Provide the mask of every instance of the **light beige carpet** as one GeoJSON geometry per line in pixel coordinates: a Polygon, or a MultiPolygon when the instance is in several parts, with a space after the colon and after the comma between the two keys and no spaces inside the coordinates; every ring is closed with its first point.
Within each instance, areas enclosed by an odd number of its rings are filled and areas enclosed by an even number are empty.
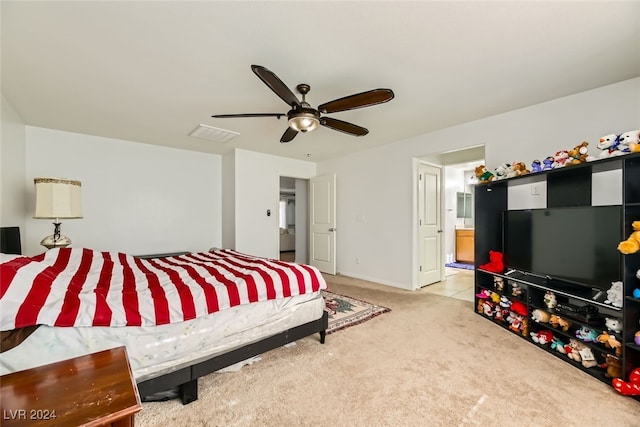
{"type": "Polygon", "coordinates": [[[512,426],[592,426],[640,426],[640,402],[618,394],[610,387],[474,313],[471,302],[430,294],[423,290],[405,291],[338,276],[326,276],[332,291],[391,308],[391,312],[328,336],[326,344],[319,344],[317,335],[300,340],[294,346],[276,349],[261,356],[261,360],[236,372],[210,375],[200,380],[198,401],[183,406],[179,400],[143,404],[143,411],[136,416],[137,427],[162,426],[512,426]]]}

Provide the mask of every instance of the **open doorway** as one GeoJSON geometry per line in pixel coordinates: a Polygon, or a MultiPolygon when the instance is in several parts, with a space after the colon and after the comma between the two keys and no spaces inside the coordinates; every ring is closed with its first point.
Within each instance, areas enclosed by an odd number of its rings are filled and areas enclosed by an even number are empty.
{"type": "MultiPolygon", "coordinates": [[[[437,254],[432,251],[424,250],[429,246],[421,244],[420,226],[418,229],[418,271],[417,275],[419,287],[435,283],[439,280],[444,280],[445,276],[452,271],[450,264],[459,262],[462,267],[473,268],[474,258],[474,240],[473,195],[475,172],[475,166],[484,163],[484,146],[480,145],[419,158],[419,164],[427,163],[440,170],[440,179],[433,180],[438,189],[432,188],[430,192],[425,192],[425,200],[431,200],[439,217],[437,224],[437,232],[432,236],[435,241],[431,246],[437,249],[437,254]],[[426,266],[430,266],[426,271],[434,270],[428,280],[422,273],[426,266]]],[[[421,218],[420,203],[420,190],[418,196],[418,218],[421,218]]]]}
{"type": "Polygon", "coordinates": [[[281,260],[307,264],[308,262],[307,238],[308,234],[308,190],[309,180],[303,179],[280,176],[279,201],[279,252],[281,260]]]}
{"type": "Polygon", "coordinates": [[[484,146],[452,153],[446,156],[443,170],[445,183],[443,187],[444,215],[443,249],[446,272],[451,273],[451,267],[457,270],[464,269],[472,270],[475,262],[474,245],[475,241],[474,210],[473,202],[475,186],[477,182],[475,175],[475,167],[484,164],[484,146]]]}
{"type": "Polygon", "coordinates": [[[464,270],[473,270],[475,261],[475,254],[474,250],[475,242],[474,208],[473,203],[475,185],[477,181],[475,174],[475,168],[484,163],[484,158],[459,164],[449,165],[444,168],[445,179],[447,183],[444,196],[445,228],[443,249],[445,256],[445,274],[449,275],[464,270]]]}

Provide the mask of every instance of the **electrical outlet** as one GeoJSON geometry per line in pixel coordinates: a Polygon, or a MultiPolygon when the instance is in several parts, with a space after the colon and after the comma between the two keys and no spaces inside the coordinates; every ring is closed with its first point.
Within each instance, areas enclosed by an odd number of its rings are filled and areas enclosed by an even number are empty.
{"type": "Polygon", "coordinates": [[[361,258],[357,257],[355,259],[356,264],[360,264],[360,259],[361,258]]]}
{"type": "Polygon", "coordinates": [[[540,195],[540,191],[539,184],[532,184],[531,187],[531,195],[540,195]]]}

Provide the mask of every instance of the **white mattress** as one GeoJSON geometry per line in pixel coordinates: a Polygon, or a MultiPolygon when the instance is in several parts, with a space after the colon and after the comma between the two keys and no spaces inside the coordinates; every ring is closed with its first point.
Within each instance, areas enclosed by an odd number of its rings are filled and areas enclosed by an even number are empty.
{"type": "Polygon", "coordinates": [[[184,322],[148,327],[86,327],[82,328],[41,326],[21,344],[15,348],[0,354],[0,371],[2,375],[107,349],[125,345],[135,380],[139,382],[165,374],[248,343],[254,342],[288,329],[321,318],[324,308],[324,300],[319,292],[282,299],[271,300],[232,308],[207,316],[184,322]]]}

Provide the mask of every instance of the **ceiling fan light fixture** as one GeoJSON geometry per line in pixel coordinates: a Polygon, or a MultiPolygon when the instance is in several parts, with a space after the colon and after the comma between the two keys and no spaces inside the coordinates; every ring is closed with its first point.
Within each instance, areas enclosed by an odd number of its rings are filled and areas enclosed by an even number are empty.
{"type": "Polygon", "coordinates": [[[311,131],[317,128],[320,124],[317,115],[311,113],[303,112],[289,118],[288,123],[291,128],[299,132],[303,132],[303,133],[311,131]]]}
{"type": "MultiPolygon", "coordinates": [[[[354,136],[360,137],[370,133],[367,129],[351,123],[329,117],[321,117],[321,114],[333,113],[361,108],[383,103],[389,101],[394,98],[393,90],[381,88],[355,94],[330,101],[313,108],[306,101],[306,96],[310,90],[310,85],[303,83],[296,86],[297,91],[302,97],[302,101],[271,71],[262,66],[252,64],[251,68],[258,77],[266,85],[291,108],[286,114],[288,121],[288,126],[280,139],[280,143],[287,143],[293,140],[298,133],[306,133],[322,126],[354,136]]],[[[251,113],[247,114],[233,114],[213,115],[212,118],[253,117],[276,117],[280,119],[285,113],[251,113]]]]}

